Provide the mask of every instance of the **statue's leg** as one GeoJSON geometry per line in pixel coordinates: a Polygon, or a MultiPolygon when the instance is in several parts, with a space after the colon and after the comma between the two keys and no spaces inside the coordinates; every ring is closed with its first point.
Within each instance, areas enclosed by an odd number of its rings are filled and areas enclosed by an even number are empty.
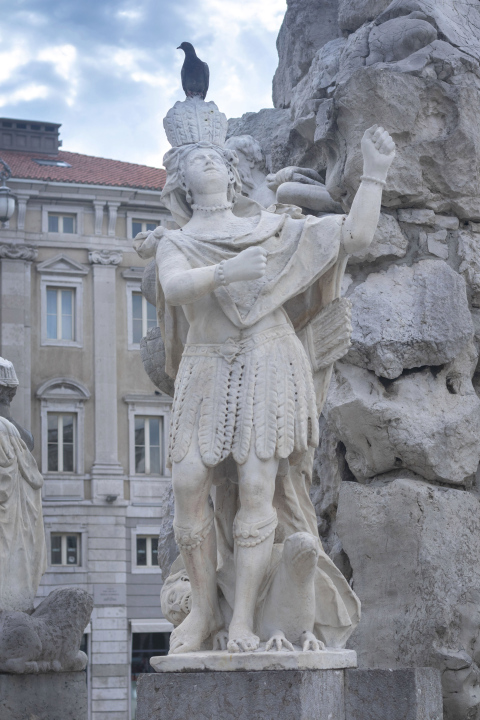
{"type": "Polygon", "coordinates": [[[278,466],[278,462],[275,458],[265,461],[257,459],[253,444],[248,459],[243,465],[238,466],[240,507],[234,523],[236,580],[235,591],[235,602],[232,620],[230,624],[228,649],[232,652],[244,652],[258,649],[259,639],[254,633],[254,614],[259,590],[270,561],[274,539],[274,533],[277,523],[277,517],[272,503],[278,466]]]}
{"type": "Polygon", "coordinates": [[[196,440],[193,438],[189,451],[181,462],[172,464],[172,478],[175,501],[174,529],[176,542],[179,547],[191,585],[192,608],[188,616],[172,633],[170,641],[170,653],[190,652],[199,650],[203,641],[222,627],[223,621],[218,602],[218,593],[216,579],[217,552],[212,510],[208,501],[212,478],[212,471],[203,464],[196,440]]]}

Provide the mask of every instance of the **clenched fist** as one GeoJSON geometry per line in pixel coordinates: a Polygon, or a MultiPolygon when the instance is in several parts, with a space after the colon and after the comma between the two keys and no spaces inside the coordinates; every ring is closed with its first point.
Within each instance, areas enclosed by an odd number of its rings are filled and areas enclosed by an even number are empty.
{"type": "Polygon", "coordinates": [[[389,168],[395,156],[395,144],[388,132],[382,127],[374,125],[365,132],[361,144],[364,161],[364,174],[367,176],[372,176],[381,180],[385,179],[389,168]]]}
{"type": "Polygon", "coordinates": [[[227,284],[234,282],[246,280],[253,280],[262,278],[265,273],[266,266],[267,252],[264,248],[257,246],[252,246],[242,251],[235,257],[226,261],[224,267],[224,272],[225,280],[227,284]]]}

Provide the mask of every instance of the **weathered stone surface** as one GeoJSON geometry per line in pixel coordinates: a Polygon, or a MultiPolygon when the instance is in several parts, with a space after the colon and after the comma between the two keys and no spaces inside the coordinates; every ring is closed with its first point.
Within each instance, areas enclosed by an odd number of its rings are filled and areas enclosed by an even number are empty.
{"type": "Polygon", "coordinates": [[[346,363],[337,363],[324,411],[330,427],[338,439],[345,445],[347,466],[358,480],[364,481],[379,474],[405,469],[427,479],[453,484],[466,484],[476,470],[480,459],[480,402],[470,381],[476,362],[476,352],[463,367],[459,359],[443,368],[426,368],[404,374],[395,381],[380,381],[373,373],[346,363]]]}
{"type": "Polygon", "coordinates": [[[147,265],[143,273],[141,287],[142,293],[148,301],[154,306],[156,306],[156,263],[155,258],[152,258],[147,265]]]}
{"type": "Polygon", "coordinates": [[[21,612],[0,612],[0,672],[17,673],[27,673],[66,672],[84,670],[88,658],[79,648],[84,631],[89,621],[93,606],[93,598],[81,588],[62,588],[54,591],[35,609],[31,615],[21,612]]]}
{"type": "Polygon", "coordinates": [[[144,366],[146,372],[154,384],[164,393],[172,397],[174,393],[174,381],[165,373],[165,363],[166,357],[164,344],[159,326],[149,330],[147,334],[140,342],[140,352],[144,366]]]}
{"type": "Polygon", "coordinates": [[[370,274],[363,284],[358,285],[350,296],[353,305],[352,314],[352,346],[347,357],[348,361],[373,371],[379,376],[391,379],[398,377],[404,369],[416,368],[427,365],[438,366],[451,361],[473,336],[473,327],[463,279],[445,263],[432,259],[425,259],[410,267],[393,265],[383,272],[370,274]]]}
{"type": "Polygon", "coordinates": [[[458,235],[458,246],[457,250],[461,263],[459,269],[465,279],[472,294],[472,304],[476,307],[480,307],[480,242],[478,234],[465,230],[461,230],[458,235]]]}
{"type": "Polygon", "coordinates": [[[479,678],[480,642],[480,568],[478,562],[480,550],[480,503],[477,497],[459,490],[442,488],[409,479],[398,479],[388,483],[376,482],[368,486],[352,483],[342,483],[337,518],[337,529],[352,566],[354,586],[362,601],[362,620],[352,642],[359,655],[360,667],[392,668],[433,666],[441,670],[446,720],[478,719],[480,710],[479,678]]]}
{"type": "Polygon", "coordinates": [[[225,720],[311,720],[345,720],[343,670],[300,671],[290,670],[269,670],[256,672],[239,671],[235,672],[170,673],[141,675],[137,684],[137,720],[211,720],[216,717],[225,720]]]}
{"type": "Polygon", "coordinates": [[[366,60],[366,66],[381,62],[396,62],[406,58],[437,39],[437,31],[426,19],[422,19],[417,12],[416,17],[408,16],[391,19],[382,24],[373,27],[369,35],[369,45],[370,53],[366,60]]]}
{"type": "Polygon", "coordinates": [[[363,23],[374,20],[381,12],[387,8],[389,4],[389,0],[339,0],[339,24],[341,29],[350,32],[357,30],[363,23]]]}
{"type": "Polygon", "coordinates": [[[397,143],[397,155],[392,167],[384,197],[384,204],[394,207],[426,207],[442,213],[451,213],[462,218],[475,219],[480,216],[479,152],[480,144],[480,131],[476,119],[480,112],[480,95],[476,90],[476,79],[472,73],[465,73],[454,83],[439,82],[403,72],[394,72],[395,65],[375,65],[355,70],[337,89],[334,96],[336,129],[335,138],[329,135],[322,141],[317,137],[317,142],[324,142],[328,151],[327,188],[336,201],[341,199],[349,205],[358,186],[363,164],[357,147],[366,128],[375,122],[389,129],[397,143]]]}
{"type": "Polygon", "coordinates": [[[408,239],[404,236],[396,219],[390,215],[381,213],[378,226],[372,243],[366,250],[352,254],[349,259],[349,264],[358,264],[364,262],[372,262],[380,257],[404,257],[408,247],[408,239]]]}
{"type": "Polygon", "coordinates": [[[403,668],[394,670],[364,669],[346,671],[345,680],[346,720],[443,720],[441,676],[438,670],[431,668],[403,668]]]}
{"type": "Polygon", "coordinates": [[[288,8],[277,39],[277,47],[279,55],[279,64],[273,80],[273,101],[275,107],[289,107],[291,99],[291,90],[298,83],[308,70],[316,51],[331,40],[340,36],[340,32],[337,20],[338,0],[288,0],[288,8]]]}
{"type": "Polygon", "coordinates": [[[0,716],[2,720],[86,720],[88,715],[86,674],[82,672],[70,672],[68,673],[56,673],[37,675],[18,675],[0,674],[0,716]]]}

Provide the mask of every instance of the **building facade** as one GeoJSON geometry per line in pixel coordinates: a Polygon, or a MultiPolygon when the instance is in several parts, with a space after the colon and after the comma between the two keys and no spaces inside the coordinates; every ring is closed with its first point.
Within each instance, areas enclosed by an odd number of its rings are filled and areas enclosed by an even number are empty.
{"type": "Polygon", "coordinates": [[[15,215],[0,231],[1,355],[14,363],[20,384],[12,409],[15,419],[35,435],[34,454],[44,477],[43,506],[49,564],[38,592],[38,602],[55,588],[74,585],[87,589],[94,597],[94,611],[84,641],[88,656],[89,716],[91,720],[130,720],[135,717],[135,676],[148,667],[148,656],[166,651],[170,624],[162,618],[159,601],[161,577],[156,558],[159,519],[165,511],[165,497],[170,482],[165,460],[171,399],[160,393],[145,374],[139,353],[139,341],[156,322],[155,309],[140,293],[143,263],[133,250],[132,239],[139,231],[172,222],[159,197],[165,176],[164,170],[61,151],[58,125],[0,118],[0,155],[13,171],[8,184],[17,197],[15,215]]]}

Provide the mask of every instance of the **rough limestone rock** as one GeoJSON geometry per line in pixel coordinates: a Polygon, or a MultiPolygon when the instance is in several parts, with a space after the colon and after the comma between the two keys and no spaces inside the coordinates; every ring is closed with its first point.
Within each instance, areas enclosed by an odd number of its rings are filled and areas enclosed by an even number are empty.
{"type": "Polygon", "coordinates": [[[342,30],[351,33],[358,29],[362,25],[366,22],[374,20],[381,12],[387,8],[389,4],[389,0],[339,0],[339,25],[342,30]]]}
{"type": "Polygon", "coordinates": [[[462,230],[458,235],[458,248],[457,246],[458,255],[461,261],[459,271],[464,277],[472,293],[472,304],[476,307],[480,307],[480,234],[462,230]]]}
{"type": "Polygon", "coordinates": [[[291,90],[307,72],[317,50],[331,40],[341,35],[337,22],[338,0],[288,0],[287,4],[288,8],[277,39],[277,45],[280,61],[273,80],[273,98],[274,106],[284,108],[289,107],[291,99],[291,90]],[[300,43],[296,40],[300,34],[302,39],[300,43]]]}
{"type": "Polygon", "coordinates": [[[79,588],[64,588],[53,591],[30,615],[22,612],[0,612],[0,672],[21,673],[70,672],[84,670],[88,658],[79,648],[85,628],[89,622],[93,606],[93,599],[87,592],[79,588]]]}
{"type": "Polygon", "coordinates": [[[377,475],[395,471],[403,468],[432,481],[463,485],[470,483],[480,461],[480,402],[474,390],[471,379],[476,362],[476,352],[471,351],[471,358],[461,363],[459,359],[441,369],[428,367],[407,373],[394,381],[381,381],[373,373],[346,363],[337,363],[324,412],[330,428],[346,448],[345,458],[349,469],[358,480],[363,482],[377,475]]]}
{"type": "Polygon", "coordinates": [[[383,272],[370,274],[362,284],[358,285],[350,296],[352,303],[352,346],[347,357],[347,361],[373,371],[379,376],[390,379],[398,378],[404,369],[418,368],[422,366],[440,366],[453,360],[458,353],[473,337],[473,325],[468,305],[465,284],[462,278],[445,263],[434,259],[424,259],[410,267],[393,265],[383,272]]]}
{"type": "Polygon", "coordinates": [[[390,668],[431,666],[442,670],[445,720],[475,720],[480,717],[480,566],[478,562],[480,551],[480,502],[478,497],[460,490],[443,488],[409,479],[399,479],[388,483],[376,482],[367,486],[349,482],[342,484],[337,517],[337,529],[353,571],[353,586],[362,601],[362,620],[350,643],[358,653],[360,667],[390,668]]]}
{"type": "Polygon", "coordinates": [[[397,17],[378,26],[373,27],[369,35],[369,45],[370,53],[366,60],[366,65],[372,65],[376,63],[390,63],[405,59],[414,53],[437,39],[437,31],[432,24],[428,22],[427,17],[419,13],[413,13],[405,17],[397,17]]]}
{"type": "Polygon", "coordinates": [[[158,564],[162,572],[162,576],[164,579],[168,578],[172,564],[179,555],[178,547],[175,541],[173,526],[174,508],[174,502],[173,487],[169,485],[163,505],[165,512],[160,521],[158,548],[158,564]]]}
{"type": "Polygon", "coordinates": [[[352,254],[349,259],[350,265],[366,262],[372,262],[381,257],[396,257],[400,258],[405,256],[408,246],[408,239],[402,232],[400,227],[394,216],[382,213],[379,219],[378,227],[371,245],[365,250],[352,254]]]}

